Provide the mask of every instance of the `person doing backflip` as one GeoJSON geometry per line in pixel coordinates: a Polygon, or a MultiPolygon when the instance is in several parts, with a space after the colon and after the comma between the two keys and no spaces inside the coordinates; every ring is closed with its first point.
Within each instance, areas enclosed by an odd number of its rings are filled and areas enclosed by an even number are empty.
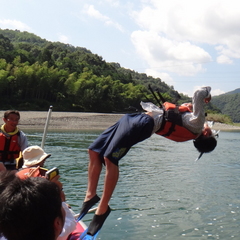
{"type": "MultiPolygon", "coordinates": [[[[194,140],[194,145],[200,153],[200,157],[204,152],[210,152],[215,148],[217,143],[214,135],[211,129],[205,122],[205,117],[204,104],[211,100],[211,87],[203,87],[194,92],[192,101],[192,105],[184,105],[188,109],[178,114],[176,108],[168,111],[166,107],[160,108],[152,103],[147,103],[141,102],[141,106],[146,112],[142,113],[126,114],[116,123],[103,132],[89,147],[88,151],[89,155],[88,178],[88,183],[86,195],[80,212],[79,219],[82,219],[91,207],[99,201],[100,202],[93,218],[89,225],[88,229],[83,233],[80,239],[95,239],[105,220],[111,211],[109,206],[109,202],[118,180],[119,174],[119,169],[118,164],[120,159],[125,156],[132,146],[148,138],[154,133],[161,135],[169,139],[179,142],[190,140],[194,140]],[[97,189],[99,178],[104,163],[106,168],[103,193],[100,200],[97,194],[97,189]]],[[[181,111],[179,106],[177,110],[181,111]]]]}

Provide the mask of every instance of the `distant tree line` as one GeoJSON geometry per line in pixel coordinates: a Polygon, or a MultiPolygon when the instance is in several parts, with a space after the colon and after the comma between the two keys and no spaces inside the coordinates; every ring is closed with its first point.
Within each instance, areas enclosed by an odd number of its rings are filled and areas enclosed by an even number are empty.
{"type": "MultiPolygon", "coordinates": [[[[139,101],[151,101],[157,103],[148,89],[149,83],[155,91],[157,89],[162,93],[166,100],[171,101],[179,95],[174,89],[174,87],[162,82],[160,78],[156,78],[121,67],[119,63],[108,63],[99,56],[84,48],[76,47],[58,42],[50,42],[31,33],[9,30],[0,30],[0,93],[1,97],[0,106],[1,109],[13,108],[21,110],[45,110],[52,104],[55,110],[62,111],[82,111],[105,112],[125,112],[129,109],[140,109],[139,101]]],[[[180,93],[181,99],[178,103],[190,101],[190,98],[180,93]]]]}

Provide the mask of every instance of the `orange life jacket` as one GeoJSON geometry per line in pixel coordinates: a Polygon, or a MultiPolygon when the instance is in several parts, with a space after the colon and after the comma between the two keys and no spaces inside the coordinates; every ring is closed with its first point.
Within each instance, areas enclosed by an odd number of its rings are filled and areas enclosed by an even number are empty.
{"type": "MultiPolygon", "coordinates": [[[[29,175],[28,175],[31,169],[35,169],[37,167],[33,167],[29,168],[24,168],[18,171],[16,174],[20,179],[26,179],[30,176],[29,175]]],[[[35,173],[31,175],[31,177],[45,177],[45,173],[47,170],[48,169],[41,168],[37,170],[34,172],[35,173]]]]}
{"type": "Polygon", "coordinates": [[[11,162],[13,163],[16,158],[18,158],[21,151],[21,149],[18,143],[18,139],[20,134],[19,130],[16,134],[9,137],[7,137],[1,130],[0,133],[0,161],[3,162],[11,162]]]}
{"type": "Polygon", "coordinates": [[[196,139],[198,135],[193,133],[189,130],[182,126],[182,114],[187,112],[191,112],[191,110],[186,106],[177,106],[173,103],[165,102],[164,104],[163,102],[164,108],[164,114],[163,121],[161,127],[156,133],[157,134],[177,142],[182,142],[194,139],[196,139]]]}

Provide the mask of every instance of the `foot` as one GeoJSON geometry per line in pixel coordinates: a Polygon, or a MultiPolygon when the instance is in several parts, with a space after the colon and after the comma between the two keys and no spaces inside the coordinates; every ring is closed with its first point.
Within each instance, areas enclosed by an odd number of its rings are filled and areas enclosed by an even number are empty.
{"type": "Polygon", "coordinates": [[[106,219],[110,213],[111,211],[111,207],[110,209],[109,205],[107,211],[103,214],[101,215],[97,215],[95,214],[88,228],[87,235],[95,236],[99,231],[104,223],[106,219]]]}
{"type": "Polygon", "coordinates": [[[96,194],[93,198],[85,202],[83,202],[80,214],[77,220],[78,221],[79,221],[88,213],[89,209],[97,203],[100,199],[96,194]]]}

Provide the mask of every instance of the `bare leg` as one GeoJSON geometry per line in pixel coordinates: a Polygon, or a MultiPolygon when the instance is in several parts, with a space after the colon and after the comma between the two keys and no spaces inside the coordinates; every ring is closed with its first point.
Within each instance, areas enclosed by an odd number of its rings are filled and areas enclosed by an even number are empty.
{"type": "Polygon", "coordinates": [[[105,179],[103,193],[101,199],[101,200],[95,214],[97,215],[101,215],[105,213],[106,212],[108,208],[108,204],[111,198],[113,192],[117,183],[119,175],[119,170],[118,166],[117,166],[111,162],[108,158],[104,158],[106,167],[105,179]]]}
{"type": "Polygon", "coordinates": [[[106,167],[106,171],[105,176],[103,193],[98,207],[92,220],[89,225],[86,235],[82,234],[80,238],[84,240],[90,238],[84,237],[89,235],[94,236],[98,233],[111,211],[110,207],[108,205],[113,192],[117,183],[119,175],[119,167],[114,164],[107,158],[104,158],[106,167]]]}
{"type": "Polygon", "coordinates": [[[102,163],[101,161],[98,153],[91,150],[88,150],[89,154],[89,158],[88,175],[88,185],[86,194],[84,202],[89,200],[96,195],[96,191],[99,179],[100,174],[102,169],[102,163]]]}

